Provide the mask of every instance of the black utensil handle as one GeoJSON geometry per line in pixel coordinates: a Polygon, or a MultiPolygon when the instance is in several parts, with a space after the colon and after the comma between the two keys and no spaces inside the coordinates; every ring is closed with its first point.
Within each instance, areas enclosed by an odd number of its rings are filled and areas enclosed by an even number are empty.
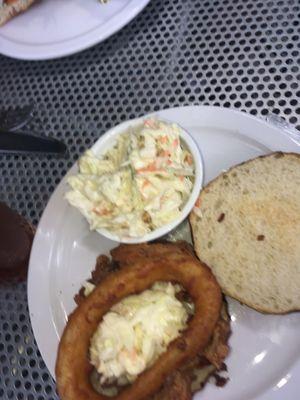
{"type": "Polygon", "coordinates": [[[23,153],[32,153],[32,152],[36,153],[65,154],[67,149],[66,145],[62,142],[55,139],[43,137],[35,136],[30,134],[15,132],[0,132],[0,152],[18,153],[22,152],[23,153]]]}

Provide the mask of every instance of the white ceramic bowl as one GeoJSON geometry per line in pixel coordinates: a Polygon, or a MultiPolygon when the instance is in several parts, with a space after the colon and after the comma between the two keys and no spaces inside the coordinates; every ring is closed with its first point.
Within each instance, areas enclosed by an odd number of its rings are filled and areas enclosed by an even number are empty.
{"type": "MultiPolygon", "coordinates": [[[[141,237],[121,237],[105,229],[98,229],[97,232],[106,237],[117,242],[133,244],[134,243],[139,243],[151,241],[159,238],[165,235],[171,231],[185,219],[191,211],[197,199],[202,187],[203,179],[203,160],[199,149],[193,138],[180,126],[180,136],[193,157],[195,168],[195,179],[193,189],[190,196],[183,209],[180,217],[167,224],[160,227],[141,237]]],[[[142,124],[146,117],[142,117],[124,122],[114,127],[101,136],[97,142],[93,145],[92,150],[97,156],[103,154],[115,144],[117,138],[120,134],[124,133],[131,127],[136,127],[142,124]]],[[[170,124],[173,122],[164,119],[163,122],[170,124]]]]}

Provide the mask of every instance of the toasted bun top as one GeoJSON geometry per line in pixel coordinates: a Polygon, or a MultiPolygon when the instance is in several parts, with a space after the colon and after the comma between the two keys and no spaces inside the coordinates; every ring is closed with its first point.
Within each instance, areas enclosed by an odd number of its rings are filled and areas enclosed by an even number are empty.
{"type": "Polygon", "coordinates": [[[199,207],[195,207],[190,217],[196,253],[200,259],[210,266],[224,292],[245,304],[258,310],[271,313],[283,313],[300,309],[300,160],[300,154],[278,152],[265,156],[259,157],[232,168],[215,179],[204,188],[198,200],[199,207]]]}

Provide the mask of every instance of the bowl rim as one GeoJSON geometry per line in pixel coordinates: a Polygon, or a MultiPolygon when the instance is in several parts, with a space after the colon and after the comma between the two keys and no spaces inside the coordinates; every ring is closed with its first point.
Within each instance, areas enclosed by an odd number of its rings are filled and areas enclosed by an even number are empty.
{"type": "Polygon", "coordinates": [[[160,117],[155,114],[148,115],[125,121],[111,128],[107,131],[94,143],[90,149],[96,155],[101,155],[110,147],[112,142],[118,135],[126,132],[131,127],[135,127],[142,124],[146,119],[153,118],[168,124],[176,124],[180,129],[180,136],[187,146],[193,157],[195,168],[195,179],[192,191],[187,202],[185,203],[180,216],[167,224],[152,231],[141,237],[133,237],[119,236],[104,228],[96,229],[96,232],[113,241],[126,244],[137,244],[152,241],[160,238],[169,233],[185,220],[193,208],[203,186],[204,174],[204,166],[202,153],[198,145],[189,132],[179,124],[177,122],[168,120],[160,117]]]}

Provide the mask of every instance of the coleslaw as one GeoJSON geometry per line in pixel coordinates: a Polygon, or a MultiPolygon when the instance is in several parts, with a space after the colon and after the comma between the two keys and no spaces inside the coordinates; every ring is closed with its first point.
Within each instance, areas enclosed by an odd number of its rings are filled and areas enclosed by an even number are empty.
{"type": "Polygon", "coordinates": [[[178,336],[187,327],[187,323],[190,312],[183,303],[176,298],[176,294],[181,291],[180,285],[174,285],[169,282],[157,282],[151,288],[139,294],[128,296],[115,305],[111,309],[103,318],[91,340],[90,349],[90,361],[100,375],[100,384],[111,383],[117,379],[118,385],[125,385],[134,381],[138,375],[154,363],[157,359],[167,348],[168,344],[178,336]]]}
{"type": "Polygon", "coordinates": [[[88,221],[92,230],[106,229],[121,237],[140,237],[178,218],[193,189],[194,177],[195,170],[193,157],[180,138],[180,127],[175,124],[171,124],[155,119],[147,119],[137,128],[132,129],[120,135],[113,147],[100,156],[89,150],[79,159],[79,173],[69,178],[68,182],[72,190],[66,193],[66,199],[83,214],[88,221]]]}

